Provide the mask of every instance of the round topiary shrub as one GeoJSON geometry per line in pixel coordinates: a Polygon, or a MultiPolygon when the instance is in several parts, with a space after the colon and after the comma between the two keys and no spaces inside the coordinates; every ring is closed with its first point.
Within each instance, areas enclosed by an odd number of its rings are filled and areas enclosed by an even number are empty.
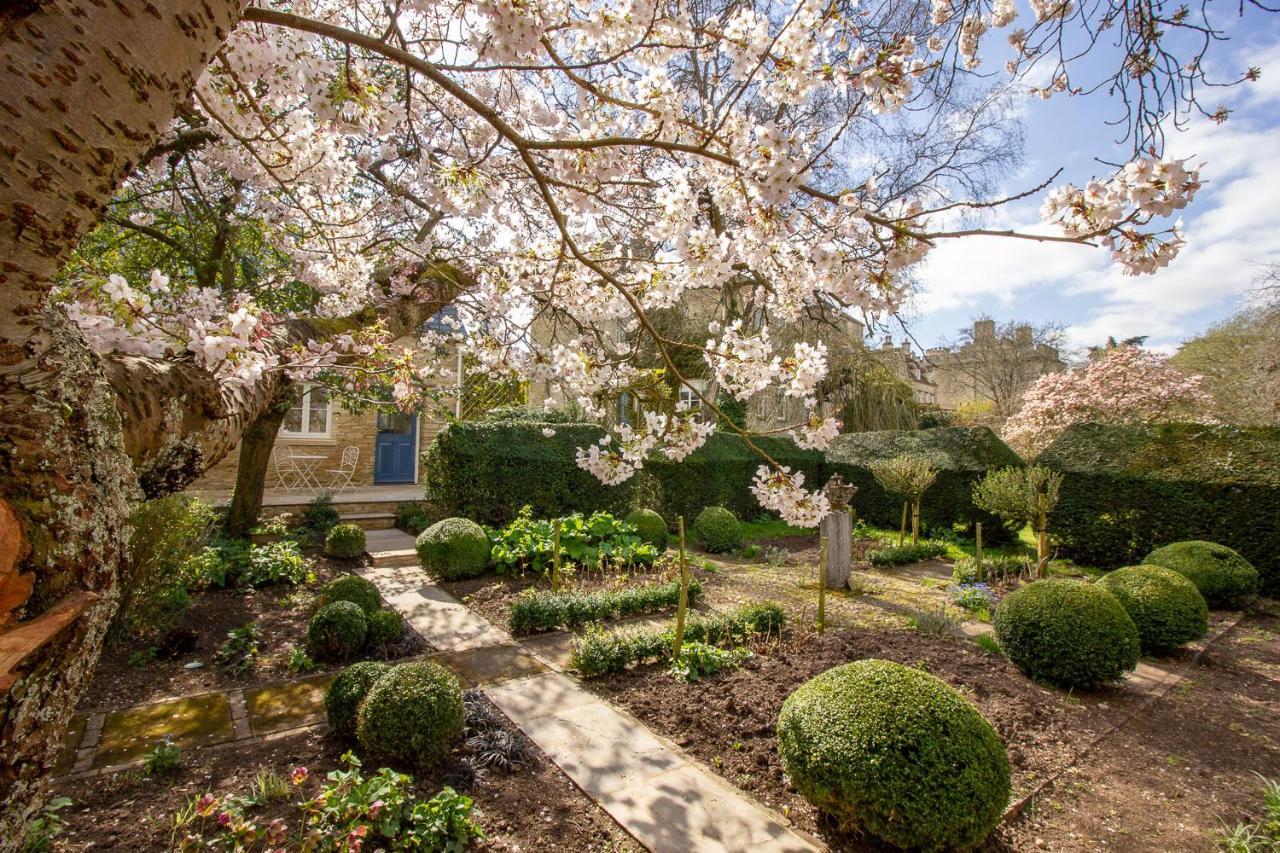
{"type": "Polygon", "coordinates": [[[1165,651],[1203,637],[1208,631],[1208,608],[1203,596],[1189,579],[1175,572],[1157,565],[1139,565],[1114,570],[1098,581],[1099,585],[1115,596],[1135,623],[1143,650],[1151,652],[1165,651]]]}
{"type": "Polygon", "coordinates": [[[741,525],[735,515],[725,507],[713,506],[704,509],[694,521],[693,530],[695,539],[704,550],[711,553],[723,553],[731,551],[739,547],[742,541],[741,525]]]}
{"type": "Polygon", "coordinates": [[[490,544],[484,530],[476,523],[467,519],[454,517],[442,520],[424,530],[416,540],[416,549],[423,568],[446,580],[474,577],[482,573],[487,565],[490,553],[490,544]]]}
{"type": "Polygon", "coordinates": [[[1135,624],[1115,597],[1099,585],[1067,579],[1044,579],[1028,584],[1011,593],[1000,602],[995,613],[995,632],[1000,645],[1011,660],[1032,678],[1065,687],[1090,687],[1116,680],[1135,668],[1140,650],[1139,636],[1135,624]]]}
{"type": "Polygon", "coordinates": [[[377,681],[369,691],[358,712],[357,737],[364,747],[380,755],[423,766],[428,765],[442,758],[463,733],[464,711],[461,688],[457,678],[443,666],[428,661],[398,665],[377,681]]]}
{"type": "Polygon", "coordinates": [[[325,586],[319,596],[319,602],[322,607],[333,602],[344,601],[355,603],[367,614],[371,614],[379,610],[381,603],[380,593],[373,583],[359,576],[350,574],[338,577],[325,586]]]}
{"type": "Polygon", "coordinates": [[[312,657],[321,661],[338,661],[347,660],[357,655],[363,648],[367,639],[368,622],[364,611],[355,603],[348,601],[337,601],[323,606],[312,618],[308,630],[308,648],[312,657]]]}
{"type": "Polygon", "coordinates": [[[367,644],[374,647],[384,646],[398,641],[403,634],[404,624],[403,618],[399,612],[389,609],[381,609],[368,614],[368,629],[367,644]]]}
{"type": "Polygon", "coordinates": [[[328,722],[335,732],[346,739],[355,737],[359,706],[375,682],[392,668],[389,664],[377,661],[365,661],[348,666],[337,675],[326,692],[324,701],[328,722]]]}
{"type": "Polygon", "coordinates": [[[817,807],[837,820],[843,830],[861,830],[901,848],[932,850],[975,847],[989,834],[1001,817],[1011,791],[1010,766],[1002,740],[974,705],[945,683],[924,672],[884,660],[867,659],[830,669],[800,686],[784,702],[776,728],[783,766],[798,791],[817,807]]]}
{"type": "Polygon", "coordinates": [[[351,523],[342,523],[332,527],[325,536],[324,545],[324,554],[329,557],[344,559],[352,559],[360,556],[364,553],[366,545],[365,531],[359,525],[351,523]]]}
{"type": "Polygon", "coordinates": [[[1186,577],[1194,584],[1211,607],[1236,607],[1259,591],[1259,575],[1255,568],[1237,552],[1228,547],[1208,541],[1190,540],[1173,543],[1154,550],[1143,559],[1142,564],[1162,566],[1186,577]]]}
{"type": "Polygon", "coordinates": [[[667,526],[661,515],[652,509],[637,509],[626,516],[625,521],[635,526],[641,539],[650,544],[660,553],[666,551],[669,535],[667,526]]]}

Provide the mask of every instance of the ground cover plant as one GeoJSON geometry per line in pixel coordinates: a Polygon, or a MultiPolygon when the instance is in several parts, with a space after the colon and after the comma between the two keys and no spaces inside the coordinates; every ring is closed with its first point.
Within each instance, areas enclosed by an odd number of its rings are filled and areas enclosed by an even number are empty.
{"type": "MultiPolygon", "coordinates": [[[[625,586],[618,589],[593,592],[557,592],[530,589],[521,594],[511,605],[508,618],[508,626],[512,632],[517,634],[576,627],[588,623],[653,612],[677,606],[680,595],[680,583],[678,579],[663,583],[625,586]]],[[[701,593],[701,583],[695,578],[688,583],[688,596],[691,605],[701,593]]]]}

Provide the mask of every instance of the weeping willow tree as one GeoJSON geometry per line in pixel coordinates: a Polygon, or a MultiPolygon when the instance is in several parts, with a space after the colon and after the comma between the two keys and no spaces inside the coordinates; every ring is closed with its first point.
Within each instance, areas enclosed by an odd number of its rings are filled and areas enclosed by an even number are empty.
{"type": "Polygon", "coordinates": [[[843,423],[843,432],[860,432],[880,430],[905,430],[918,428],[920,412],[911,388],[874,357],[860,342],[850,342],[831,353],[831,370],[819,390],[843,423]]]}

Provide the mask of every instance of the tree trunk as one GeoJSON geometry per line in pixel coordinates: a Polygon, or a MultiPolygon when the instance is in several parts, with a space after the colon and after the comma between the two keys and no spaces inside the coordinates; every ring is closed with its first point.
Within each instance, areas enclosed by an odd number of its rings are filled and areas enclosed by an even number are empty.
{"type": "Polygon", "coordinates": [[[46,299],[57,274],[141,154],[163,130],[240,13],[240,0],[112,0],[50,0],[8,5],[0,19],[0,258],[0,479],[0,577],[0,626],[6,651],[0,681],[0,849],[17,848],[42,800],[44,771],[55,757],[68,721],[92,673],[118,599],[118,581],[128,536],[129,505],[139,497],[138,478],[127,456],[116,394],[106,381],[101,360],[89,350],[77,328],[46,299]]]}
{"type": "Polygon", "coordinates": [[[912,502],[912,544],[917,545],[919,540],[920,520],[920,502],[917,500],[912,502]]]}
{"type": "Polygon", "coordinates": [[[226,522],[226,532],[229,537],[246,538],[253,526],[257,524],[262,506],[264,493],[272,452],[280,426],[289,409],[289,393],[283,393],[246,429],[241,437],[236,481],[226,522]]]}

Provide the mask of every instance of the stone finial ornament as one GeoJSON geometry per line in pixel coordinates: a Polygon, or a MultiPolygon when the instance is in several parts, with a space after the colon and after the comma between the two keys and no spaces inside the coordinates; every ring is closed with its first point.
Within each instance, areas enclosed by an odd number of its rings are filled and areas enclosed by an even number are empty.
{"type": "Polygon", "coordinates": [[[846,482],[838,472],[829,479],[823,490],[830,504],[833,511],[843,511],[847,509],[858,490],[857,486],[846,482]]]}

